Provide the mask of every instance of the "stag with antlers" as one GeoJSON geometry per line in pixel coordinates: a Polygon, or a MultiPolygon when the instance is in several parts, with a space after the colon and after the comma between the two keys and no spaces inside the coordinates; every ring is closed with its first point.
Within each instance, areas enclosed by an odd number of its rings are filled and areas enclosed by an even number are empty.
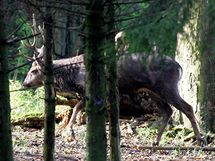
{"type": "MultiPolygon", "coordinates": [[[[172,109],[170,105],[172,105],[186,115],[190,121],[194,131],[197,140],[200,145],[203,141],[196,121],[192,106],[182,99],[179,94],[178,87],[178,83],[181,77],[182,69],[178,63],[174,60],[167,56],[160,56],[157,54],[150,55],[146,55],[139,53],[134,54],[120,54],[123,56],[120,56],[117,63],[118,77],[118,82],[119,94],[125,93],[131,93],[140,89],[146,88],[150,91],[152,96],[156,99],[159,108],[163,117],[161,126],[158,133],[156,143],[154,144],[158,145],[165,128],[172,114],[172,109]],[[143,62],[147,62],[146,66],[143,62]]],[[[77,94],[82,97],[84,96],[85,78],[85,74],[86,74],[83,55],[65,59],[55,60],[53,61],[54,79],[54,86],[56,93],[64,96],[75,95],[77,94]]],[[[30,46],[34,48],[34,53],[32,66],[27,75],[22,85],[27,88],[35,88],[43,85],[44,75],[41,69],[42,64],[42,58],[44,53],[43,46],[40,48],[36,48],[36,40],[35,38],[33,44],[30,46]]],[[[72,129],[75,119],[77,112],[84,108],[84,101],[80,100],[76,105],[69,123],[68,128],[72,129]]],[[[45,39],[42,32],[40,31],[43,39],[45,39]]],[[[37,33],[34,29],[33,33],[36,35],[37,33]]],[[[33,21],[33,26],[36,26],[34,20],[33,21]]]]}

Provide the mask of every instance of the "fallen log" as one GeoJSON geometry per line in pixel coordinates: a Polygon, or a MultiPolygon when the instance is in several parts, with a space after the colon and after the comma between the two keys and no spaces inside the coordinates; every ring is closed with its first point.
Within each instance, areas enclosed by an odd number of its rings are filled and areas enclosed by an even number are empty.
{"type": "Polygon", "coordinates": [[[42,129],[44,126],[44,116],[30,116],[28,117],[19,119],[11,122],[12,125],[15,126],[20,126],[22,127],[29,128],[42,129]]]}
{"type": "MultiPolygon", "coordinates": [[[[152,114],[156,112],[157,112],[157,106],[154,100],[156,100],[153,98],[158,97],[153,93],[146,89],[141,89],[129,95],[127,94],[121,94],[120,97],[120,118],[139,117],[148,114],[152,114]]],[[[55,105],[60,105],[67,106],[71,107],[66,109],[60,112],[56,112],[56,123],[60,123],[60,127],[64,128],[68,123],[72,114],[72,111],[73,107],[81,100],[76,98],[68,99],[61,97],[56,97],[55,105]]],[[[22,118],[14,121],[12,121],[12,125],[16,126],[17,125],[24,127],[34,128],[39,129],[43,128],[44,117],[42,116],[27,116],[26,118],[22,118]]],[[[86,119],[84,114],[80,112],[78,115],[79,118],[75,119],[78,124],[82,124],[85,123],[86,119]]]]}

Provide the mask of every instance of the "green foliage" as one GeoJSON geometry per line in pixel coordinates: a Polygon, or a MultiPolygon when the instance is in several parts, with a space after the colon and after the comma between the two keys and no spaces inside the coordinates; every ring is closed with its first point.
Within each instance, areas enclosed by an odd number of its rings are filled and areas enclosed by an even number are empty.
{"type": "Polygon", "coordinates": [[[21,19],[20,17],[16,19],[16,24],[18,25],[22,25],[21,29],[18,31],[17,35],[20,36],[26,36],[26,34],[33,34],[31,32],[31,28],[29,23],[25,22],[24,18],[25,20],[26,18],[24,15],[21,19]]]}
{"type": "MultiPolygon", "coordinates": [[[[16,55],[12,55],[12,59],[10,61],[10,68],[13,68],[21,65],[26,63],[26,61],[27,61],[25,56],[31,56],[32,54],[31,50],[27,48],[26,47],[25,45],[26,41],[20,41],[18,44],[18,56],[16,55]]],[[[22,25],[20,30],[17,32],[17,36],[21,38],[24,37],[26,37],[26,35],[31,35],[31,28],[29,24],[25,22],[22,21],[24,21],[23,19],[25,18],[18,18],[17,20],[16,18],[16,23],[18,26],[22,25]]],[[[10,75],[10,79],[17,80],[22,80],[24,76],[25,76],[27,72],[29,67],[28,66],[24,66],[22,67],[17,69],[12,73],[10,75]]],[[[14,52],[13,54],[15,54],[14,52]]]]}
{"type": "MultiPolygon", "coordinates": [[[[24,44],[22,40],[18,49],[19,54],[22,54],[19,56],[14,58],[12,62],[13,63],[13,67],[12,68],[22,65],[26,63],[26,58],[21,55],[27,55],[28,52],[29,54],[29,50],[25,48],[27,47],[24,46],[24,44]]],[[[23,79],[27,73],[29,69],[29,66],[25,65],[27,66],[24,66],[15,70],[10,76],[10,79],[17,80],[23,80],[23,79]]]]}
{"type": "Polygon", "coordinates": [[[17,81],[12,81],[11,79],[10,84],[10,91],[12,91],[13,92],[10,92],[11,113],[11,118],[12,120],[16,120],[20,118],[23,118],[27,116],[35,116],[42,115],[44,112],[44,99],[42,99],[44,92],[43,88],[39,88],[34,92],[27,90],[29,91],[13,91],[15,90],[21,89],[21,84],[17,81]]]}
{"type": "Polygon", "coordinates": [[[183,27],[185,23],[189,20],[190,14],[190,10],[192,6],[191,0],[185,0],[179,1],[171,0],[167,1],[159,0],[153,0],[148,3],[143,5],[144,4],[135,5],[138,7],[143,9],[141,10],[136,10],[141,16],[133,20],[133,22],[129,21],[127,23],[128,29],[126,34],[127,36],[127,41],[129,44],[129,49],[133,52],[140,52],[138,51],[150,52],[156,46],[159,53],[162,53],[166,55],[174,55],[176,49],[177,41],[177,34],[183,31],[183,27]],[[145,7],[140,7],[142,5],[145,7]]]}

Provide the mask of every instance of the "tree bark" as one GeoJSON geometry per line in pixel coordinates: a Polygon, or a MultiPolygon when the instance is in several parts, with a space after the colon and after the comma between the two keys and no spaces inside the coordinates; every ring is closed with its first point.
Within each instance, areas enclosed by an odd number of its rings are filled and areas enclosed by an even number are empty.
{"type": "Polygon", "coordinates": [[[107,148],[106,141],[106,136],[105,119],[106,109],[105,104],[106,100],[105,93],[106,88],[105,83],[105,73],[104,66],[105,62],[104,53],[104,20],[104,0],[99,0],[95,1],[93,0],[89,0],[89,4],[86,9],[87,9],[86,27],[88,36],[87,43],[87,51],[85,56],[86,74],[86,112],[88,117],[86,142],[87,144],[87,156],[86,161],[106,161],[107,153],[106,146],[107,148]]]}
{"type": "Polygon", "coordinates": [[[54,156],[55,136],[55,97],[54,84],[54,80],[52,62],[52,55],[53,47],[52,49],[53,37],[52,28],[50,24],[54,23],[53,22],[51,14],[48,10],[48,7],[46,13],[45,18],[45,48],[44,61],[45,67],[44,65],[45,78],[44,82],[45,94],[45,120],[44,139],[44,152],[43,150],[44,156],[44,160],[46,161],[50,161],[54,160],[54,156]]]}
{"type": "MultiPolygon", "coordinates": [[[[198,35],[197,26],[199,18],[199,5],[197,0],[195,3],[194,1],[192,7],[190,10],[190,14],[189,21],[184,25],[183,30],[185,30],[181,33],[178,33],[177,38],[176,60],[179,62],[182,67],[183,70],[181,79],[179,83],[179,89],[182,96],[193,108],[195,112],[196,116],[199,121],[200,117],[199,118],[200,113],[197,92],[198,94],[199,86],[199,81],[200,70],[201,66],[199,56],[199,51],[197,43],[198,43],[198,35]]],[[[185,115],[178,115],[179,112],[175,112],[174,117],[186,126],[190,126],[191,127],[190,121],[188,119],[185,115]]]]}
{"type": "Polygon", "coordinates": [[[6,43],[6,34],[5,36],[7,25],[6,17],[6,13],[7,11],[2,10],[6,8],[9,6],[6,6],[8,2],[6,1],[1,1],[0,18],[0,161],[13,161],[12,144],[11,126],[10,119],[10,98],[9,91],[8,70],[8,60],[7,55],[8,57],[8,51],[6,43]]]}
{"type": "Polygon", "coordinates": [[[119,100],[118,96],[117,79],[117,62],[115,46],[115,35],[113,31],[114,31],[114,14],[115,12],[113,2],[112,0],[108,0],[108,5],[106,11],[108,25],[107,23],[107,33],[112,33],[107,38],[107,42],[105,43],[109,46],[106,47],[107,61],[106,66],[107,64],[107,87],[108,91],[109,117],[109,128],[110,148],[110,160],[113,161],[119,161],[121,160],[120,147],[120,138],[119,117],[119,100]]]}
{"type": "Polygon", "coordinates": [[[200,83],[201,85],[198,96],[200,101],[201,109],[201,116],[203,119],[203,126],[206,131],[215,132],[215,99],[214,101],[215,95],[215,76],[214,72],[215,66],[215,53],[214,55],[215,47],[214,48],[215,40],[215,21],[214,23],[215,15],[214,16],[215,9],[215,5],[213,0],[209,0],[208,2],[206,1],[202,1],[201,10],[200,29],[201,29],[200,33],[201,33],[200,45],[201,49],[200,51],[202,70],[201,68],[200,83]]]}

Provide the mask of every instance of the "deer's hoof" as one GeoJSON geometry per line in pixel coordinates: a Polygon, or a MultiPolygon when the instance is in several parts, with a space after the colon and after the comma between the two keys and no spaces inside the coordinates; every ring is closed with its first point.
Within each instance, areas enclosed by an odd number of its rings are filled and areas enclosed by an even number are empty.
{"type": "Polygon", "coordinates": [[[76,141],[75,136],[74,130],[72,129],[71,128],[67,137],[67,141],[70,142],[76,141]]]}
{"type": "Polygon", "coordinates": [[[63,130],[62,135],[65,139],[66,138],[67,141],[70,142],[76,141],[75,136],[74,130],[71,128],[67,128],[63,130]]]}
{"type": "Polygon", "coordinates": [[[155,142],[151,145],[155,146],[159,146],[159,142],[155,142]]]}
{"type": "Polygon", "coordinates": [[[75,142],[76,141],[75,134],[73,129],[70,129],[69,134],[67,138],[67,141],[70,142],[75,142]]]}
{"type": "Polygon", "coordinates": [[[77,140],[76,140],[74,136],[68,136],[67,139],[68,142],[72,142],[76,143],[77,140]]]}
{"type": "Polygon", "coordinates": [[[206,142],[205,138],[201,137],[197,139],[197,142],[199,146],[203,147],[207,145],[207,140],[206,142]]]}

